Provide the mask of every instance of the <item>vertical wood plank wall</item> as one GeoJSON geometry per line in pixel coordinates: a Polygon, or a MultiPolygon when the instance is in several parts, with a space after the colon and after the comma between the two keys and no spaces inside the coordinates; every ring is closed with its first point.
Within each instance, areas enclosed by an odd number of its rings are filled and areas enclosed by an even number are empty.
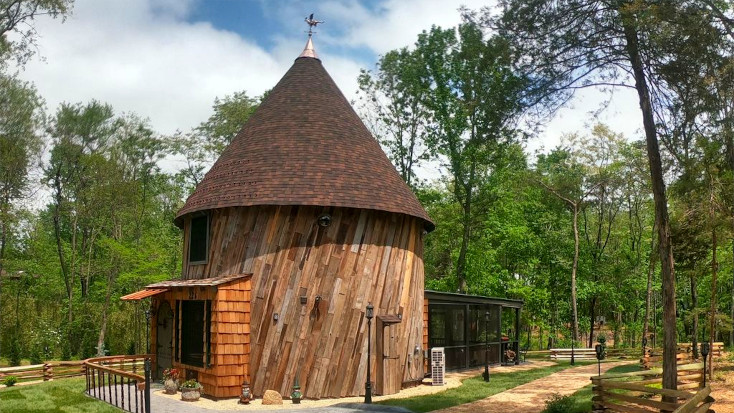
{"type": "MultiPolygon", "coordinates": [[[[372,354],[373,379],[378,368],[385,368],[392,379],[380,386],[385,394],[397,392],[403,382],[422,380],[424,371],[422,347],[424,340],[423,309],[423,223],[420,219],[401,214],[347,208],[294,206],[257,206],[225,208],[210,211],[210,250],[206,264],[189,265],[187,259],[189,219],[185,219],[183,278],[204,278],[252,272],[252,292],[249,371],[253,392],[257,397],[270,388],[288,396],[297,375],[305,397],[314,398],[363,395],[366,376],[367,331],[364,310],[369,301],[374,305],[376,315],[402,315],[402,320],[395,327],[394,344],[397,362],[385,364],[382,355],[372,354]],[[316,221],[323,212],[332,216],[330,227],[320,227],[316,221]],[[306,304],[301,304],[300,296],[306,296],[306,304]]],[[[372,339],[377,338],[373,320],[372,339]]]]}
{"type": "MultiPolygon", "coordinates": [[[[202,367],[186,365],[174,360],[176,356],[174,353],[173,367],[184,370],[196,371],[204,393],[216,397],[234,397],[240,394],[242,383],[249,372],[250,341],[251,279],[246,278],[216,287],[177,287],[170,291],[160,294],[156,304],[163,300],[168,301],[172,309],[176,309],[175,300],[212,300],[210,333],[211,331],[210,360],[211,365],[202,367]]],[[[155,352],[157,335],[157,319],[153,318],[151,349],[155,352]]],[[[178,338],[179,342],[175,348],[181,349],[181,334],[173,336],[178,338]]],[[[182,372],[182,378],[187,376],[182,372]]]]}

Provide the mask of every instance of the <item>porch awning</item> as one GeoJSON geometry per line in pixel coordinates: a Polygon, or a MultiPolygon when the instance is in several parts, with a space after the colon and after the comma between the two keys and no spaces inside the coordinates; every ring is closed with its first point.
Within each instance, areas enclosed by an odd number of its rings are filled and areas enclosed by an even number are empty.
{"type": "Polygon", "coordinates": [[[140,300],[166,291],[169,289],[167,287],[162,289],[147,289],[135,292],[124,296],[120,298],[121,300],[130,301],[140,300]]]}

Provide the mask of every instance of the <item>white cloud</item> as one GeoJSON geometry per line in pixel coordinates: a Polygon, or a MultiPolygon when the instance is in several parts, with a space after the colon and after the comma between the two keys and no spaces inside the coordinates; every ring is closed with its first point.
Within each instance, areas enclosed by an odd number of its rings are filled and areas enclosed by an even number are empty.
{"type": "Polygon", "coordinates": [[[187,129],[207,118],[214,98],[245,89],[252,95],[257,95],[274,85],[290,63],[278,61],[256,44],[233,33],[216,29],[207,23],[186,23],[178,19],[189,11],[182,3],[158,0],[153,4],[142,0],[101,2],[86,0],[78,0],[72,17],[65,22],[46,20],[39,22],[39,53],[45,60],[35,59],[28,64],[21,76],[34,82],[52,110],[62,102],[85,102],[93,98],[110,103],[118,112],[131,111],[149,118],[156,129],[164,133],[187,129]],[[167,3],[176,3],[177,7],[164,13],[157,10],[167,3]]]}
{"type": "MultiPolygon", "coordinates": [[[[84,102],[95,99],[110,103],[119,112],[134,112],[150,119],[154,128],[163,133],[189,129],[209,117],[214,98],[245,89],[253,96],[273,87],[291,65],[305,43],[303,16],[313,11],[318,19],[327,20],[313,40],[324,65],[348,99],[353,99],[357,89],[356,78],[360,68],[373,68],[374,58],[354,52],[366,49],[378,56],[392,49],[413,44],[419,33],[434,24],[450,28],[461,21],[457,10],[462,4],[474,10],[486,5],[487,1],[386,0],[371,10],[355,0],[332,0],[311,4],[301,0],[274,0],[253,3],[252,7],[265,7],[265,13],[282,24],[273,26],[285,28],[271,34],[274,45],[269,51],[254,42],[235,33],[218,29],[207,23],[190,23],[183,20],[197,4],[195,0],[76,0],[74,15],[63,24],[58,20],[41,19],[36,26],[40,34],[39,53],[45,60],[33,59],[21,76],[34,82],[52,111],[62,102],[84,102]]],[[[562,133],[585,129],[591,118],[588,112],[597,108],[604,97],[599,91],[583,91],[573,103],[575,107],[562,110],[539,139],[529,142],[530,150],[543,146],[548,149],[556,145],[562,133]]],[[[633,93],[622,90],[599,119],[630,138],[641,124],[636,98],[633,93]]],[[[226,7],[226,2],[220,2],[218,7],[226,7]]]]}

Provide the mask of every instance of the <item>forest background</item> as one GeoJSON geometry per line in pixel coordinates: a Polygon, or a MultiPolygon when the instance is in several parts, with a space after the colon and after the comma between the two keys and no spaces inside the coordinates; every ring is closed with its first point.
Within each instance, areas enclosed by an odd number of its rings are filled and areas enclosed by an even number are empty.
{"type": "MultiPolygon", "coordinates": [[[[733,1],[505,1],[495,10],[460,10],[464,22],[456,28],[427,27],[414,44],[384,54],[373,68],[362,71],[356,108],[438,226],[425,245],[426,289],[523,299],[523,339],[534,348],[568,345],[572,337],[591,347],[601,326],[619,348],[640,346],[643,336],[660,345],[665,297],[672,297],[677,341],[723,340],[732,345],[734,309],[734,11],[733,1]],[[600,124],[587,131],[568,131],[560,146],[541,153],[527,153],[525,145],[576,91],[594,87],[610,95],[621,87],[637,89],[647,115],[644,136],[624,136],[600,124]],[[650,143],[660,144],[658,182],[651,172],[650,143]],[[665,259],[660,233],[670,234],[675,267],[665,259]],[[427,180],[420,171],[425,165],[439,166],[441,178],[427,180]],[[664,180],[663,203],[653,189],[664,180]]],[[[67,103],[48,109],[32,84],[20,80],[11,68],[20,67],[34,54],[34,31],[26,24],[42,12],[63,19],[71,10],[72,0],[0,0],[0,109],[0,356],[8,361],[84,358],[95,355],[145,352],[145,303],[120,302],[119,297],[159,281],[181,276],[182,235],[172,221],[179,207],[262,100],[239,90],[214,101],[210,118],[195,128],[168,136],[154,131],[144,114],[120,113],[102,101],[67,103]],[[185,167],[174,171],[164,166],[169,158],[185,160],[185,167]]]]}

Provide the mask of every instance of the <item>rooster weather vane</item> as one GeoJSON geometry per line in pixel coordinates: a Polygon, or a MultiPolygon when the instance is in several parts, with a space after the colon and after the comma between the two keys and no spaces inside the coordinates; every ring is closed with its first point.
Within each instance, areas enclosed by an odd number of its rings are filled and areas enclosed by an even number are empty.
{"type": "Polygon", "coordinates": [[[319,24],[324,23],[324,21],[315,20],[314,18],[314,14],[312,12],[309,17],[305,18],[305,22],[309,25],[309,29],[308,34],[310,38],[314,32],[313,33],[313,28],[314,28],[319,24]]]}

